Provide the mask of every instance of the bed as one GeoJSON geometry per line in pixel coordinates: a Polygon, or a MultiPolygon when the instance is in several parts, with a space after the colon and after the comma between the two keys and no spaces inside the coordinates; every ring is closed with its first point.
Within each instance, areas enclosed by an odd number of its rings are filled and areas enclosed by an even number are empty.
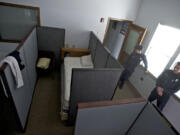
{"type": "MultiPolygon", "coordinates": [[[[64,57],[64,63],[61,64],[61,119],[64,120],[68,120],[68,124],[73,124],[75,120],[77,103],[82,102],[100,101],[105,100],[111,100],[114,94],[122,69],[119,62],[116,60],[102,44],[98,38],[96,37],[94,33],[91,33],[90,36],[89,49],[90,55],[86,56],[87,55],[87,51],[83,51],[86,52],[85,57],[83,54],[81,49],[81,57],[64,57]]],[[[73,56],[77,56],[75,55],[73,53],[73,56]]]]}

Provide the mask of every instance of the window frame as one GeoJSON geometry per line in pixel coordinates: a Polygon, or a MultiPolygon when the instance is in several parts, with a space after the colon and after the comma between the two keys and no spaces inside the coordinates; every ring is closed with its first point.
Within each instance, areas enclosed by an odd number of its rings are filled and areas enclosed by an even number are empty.
{"type": "MultiPolygon", "coordinates": [[[[177,49],[172,56],[166,65],[163,71],[162,72],[167,69],[170,69],[172,65],[178,56],[180,51],[180,43],[177,49]]],[[[156,77],[148,70],[149,71],[145,74],[149,75],[152,79],[156,81],[157,77],[156,77]]],[[[173,98],[174,96],[176,100],[177,99],[180,103],[180,96],[179,96],[175,94],[173,94],[173,98]]],[[[157,30],[159,24],[160,24],[159,22],[156,28],[150,41],[151,42],[152,39],[156,30],[157,30]]],[[[140,65],[145,72],[146,70],[143,65],[140,65]]],[[[148,46],[144,52],[146,53],[146,51],[147,51],[149,46],[148,46]]],[[[148,44],[150,45],[150,43],[148,44]]]]}

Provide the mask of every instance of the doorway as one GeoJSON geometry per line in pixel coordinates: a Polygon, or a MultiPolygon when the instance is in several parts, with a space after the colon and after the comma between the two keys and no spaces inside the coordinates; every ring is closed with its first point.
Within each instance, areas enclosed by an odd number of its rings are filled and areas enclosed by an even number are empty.
{"type": "Polygon", "coordinates": [[[112,56],[120,61],[121,64],[123,65],[129,55],[134,51],[134,47],[137,45],[141,45],[143,40],[146,33],[146,29],[137,25],[133,24],[133,22],[129,20],[123,20],[111,18],[109,18],[108,21],[104,38],[103,43],[104,46],[110,51],[112,56]]]}
{"type": "Polygon", "coordinates": [[[124,42],[122,46],[121,50],[119,54],[119,57],[118,58],[121,64],[123,65],[127,59],[130,54],[134,51],[135,46],[140,45],[142,45],[142,42],[145,36],[147,29],[144,28],[134,24],[130,24],[128,28],[128,31],[124,40],[124,42]]]}
{"type": "Polygon", "coordinates": [[[106,32],[104,37],[103,44],[111,53],[114,58],[118,59],[120,51],[122,47],[124,40],[125,39],[128,28],[128,27],[132,22],[133,21],[125,20],[120,20],[112,18],[109,18],[108,23],[106,28],[106,32]]]}

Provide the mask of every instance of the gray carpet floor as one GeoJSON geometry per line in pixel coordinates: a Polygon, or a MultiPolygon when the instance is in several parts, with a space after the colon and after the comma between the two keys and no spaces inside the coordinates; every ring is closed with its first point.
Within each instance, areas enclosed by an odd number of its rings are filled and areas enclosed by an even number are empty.
{"type": "Polygon", "coordinates": [[[133,86],[129,81],[126,81],[122,89],[118,89],[120,88],[118,86],[115,92],[115,96],[114,94],[113,100],[115,100],[127,98],[137,98],[142,97],[139,93],[133,86]]]}
{"type": "MultiPolygon", "coordinates": [[[[74,127],[70,127],[65,125],[65,123],[61,121],[59,112],[60,112],[60,72],[56,72],[46,77],[40,77],[37,83],[30,113],[26,131],[25,133],[16,133],[18,132],[9,133],[9,135],[73,135],[73,133],[74,127]]],[[[121,91],[118,87],[117,89],[114,96],[113,100],[119,100],[117,99],[127,98],[140,97],[139,93],[135,90],[129,82],[126,82],[122,90],[121,91]]]]}
{"type": "Polygon", "coordinates": [[[35,91],[29,118],[26,131],[25,133],[11,133],[8,135],[72,135],[74,130],[73,127],[66,126],[64,122],[61,121],[59,112],[60,112],[60,72],[56,72],[46,77],[40,77],[37,84],[35,91]]]}

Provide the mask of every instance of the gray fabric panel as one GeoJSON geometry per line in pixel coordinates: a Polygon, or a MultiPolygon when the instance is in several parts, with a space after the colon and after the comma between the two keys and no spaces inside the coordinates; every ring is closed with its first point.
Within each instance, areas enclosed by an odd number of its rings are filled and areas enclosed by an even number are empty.
{"type": "Polygon", "coordinates": [[[76,115],[76,107],[78,103],[83,102],[98,101],[107,100],[111,100],[114,94],[120,75],[120,70],[116,70],[100,69],[73,69],[72,75],[71,86],[70,103],[69,122],[72,123],[73,123],[76,115]]]}
{"type": "Polygon", "coordinates": [[[0,61],[4,59],[8,54],[7,52],[0,52],[0,61]]]}
{"type": "Polygon", "coordinates": [[[26,123],[27,118],[31,103],[37,76],[36,73],[35,65],[36,65],[37,52],[37,48],[34,43],[35,41],[35,34],[36,30],[34,30],[25,42],[23,46],[19,51],[20,52],[20,56],[22,60],[22,62],[25,66],[25,68],[21,71],[24,82],[24,86],[20,88],[17,89],[16,86],[14,79],[14,78],[10,69],[9,66],[6,68],[4,72],[8,83],[8,88],[9,86],[10,90],[17,112],[19,118],[21,123],[22,128],[24,128],[26,123]]]}
{"type": "Polygon", "coordinates": [[[5,69],[5,75],[7,79],[8,85],[10,89],[10,91],[12,95],[13,101],[15,105],[19,119],[20,119],[21,125],[24,129],[26,121],[26,120],[28,113],[31,102],[30,96],[32,94],[28,92],[30,92],[29,81],[27,77],[27,71],[24,69],[22,72],[23,79],[24,81],[24,86],[22,87],[17,89],[15,83],[14,78],[10,69],[9,66],[5,69]]]}
{"type": "Polygon", "coordinates": [[[60,94],[61,100],[60,98],[61,104],[61,111],[70,109],[66,106],[64,97],[65,89],[65,85],[64,87],[65,83],[64,80],[65,82],[64,78],[65,79],[64,67],[64,63],[62,63],[61,66],[60,71],[61,69],[60,75],[61,79],[60,77],[61,82],[60,80],[61,84],[61,96],[60,94]]]}
{"type": "Polygon", "coordinates": [[[172,129],[168,126],[168,122],[167,124],[166,122],[157,111],[151,104],[148,104],[148,105],[137,120],[136,122],[128,134],[129,135],[176,135],[172,129]]]}
{"type": "Polygon", "coordinates": [[[34,56],[33,57],[35,64],[38,58],[38,51],[37,38],[37,29],[38,28],[34,29],[32,33],[33,37],[33,45],[32,43],[33,49],[33,54],[34,56]]]}
{"type": "Polygon", "coordinates": [[[129,127],[133,122],[136,118],[144,106],[145,104],[145,102],[141,102],[139,103],[135,103],[118,105],[101,107],[89,108],[83,109],[79,109],[78,112],[76,122],[75,131],[75,135],[125,135],[129,127]]]}
{"type": "Polygon", "coordinates": [[[112,55],[109,55],[106,66],[106,68],[122,68],[122,67],[119,62],[119,61],[115,59],[112,55]]]}
{"type": "Polygon", "coordinates": [[[16,48],[19,44],[17,43],[12,43],[0,42],[0,52],[6,52],[7,54],[15,50],[16,48]]]}
{"type": "Polygon", "coordinates": [[[8,87],[10,88],[11,96],[12,94],[13,101],[15,105],[19,119],[20,119],[21,125],[24,129],[28,113],[32,98],[32,91],[31,87],[27,70],[28,70],[26,63],[24,62],[25,58],[24,55],[24,51],[22,48],[20,51],[20,56],[22,60],[22,61],[25,65],[25,67],[22,71],[21,70],[24,83],[24,86],[20,88],[17,89],[16,86],[14,79],[14,78],[10,69],[9,66],[6,68],[4,72],[8,83],[8,87]]]}
{"type": "Polygon", "coordinates": [[[65,34],[65,29],[56,28],[46,27],[38,27],[37,30],[37,34],[38,48],[39,50],[52,51],[55,53],[56,57],[56,62],[59,66],[60,60],[60,50],[63,46],[64,48],[65,34]]]}
{"type": "Polygon", "coordinates": [[[90,35],[89,45],[89,49],[91,53],[91,57],[93,62],[94,62],[94,59],[97,45],[97,39],[93,32],[91,32],[90,35]]]}
{"type": "Polygon", "coordinates": [[[38,44],[35,44],[35,36],[36,30],[34,30],[25,42],[22,48],[24,49],[25,61],[27,66],[26,66],[28,73],[30,83],[31,89],[35,89],[34,88],[36,81],[37,77],[36,68],[37,54],[38,56],[37,51],[37,47],[36,45],[38,44]]]}
{"type": "Polygon", "coordinates": [[[109,55],[110,54],[104,47],[100,41],[98,41],[97,44],[96,52],[94,60],[94,67],[97,68],[105,68],[106,67],[106,63],[109,55]]]}

